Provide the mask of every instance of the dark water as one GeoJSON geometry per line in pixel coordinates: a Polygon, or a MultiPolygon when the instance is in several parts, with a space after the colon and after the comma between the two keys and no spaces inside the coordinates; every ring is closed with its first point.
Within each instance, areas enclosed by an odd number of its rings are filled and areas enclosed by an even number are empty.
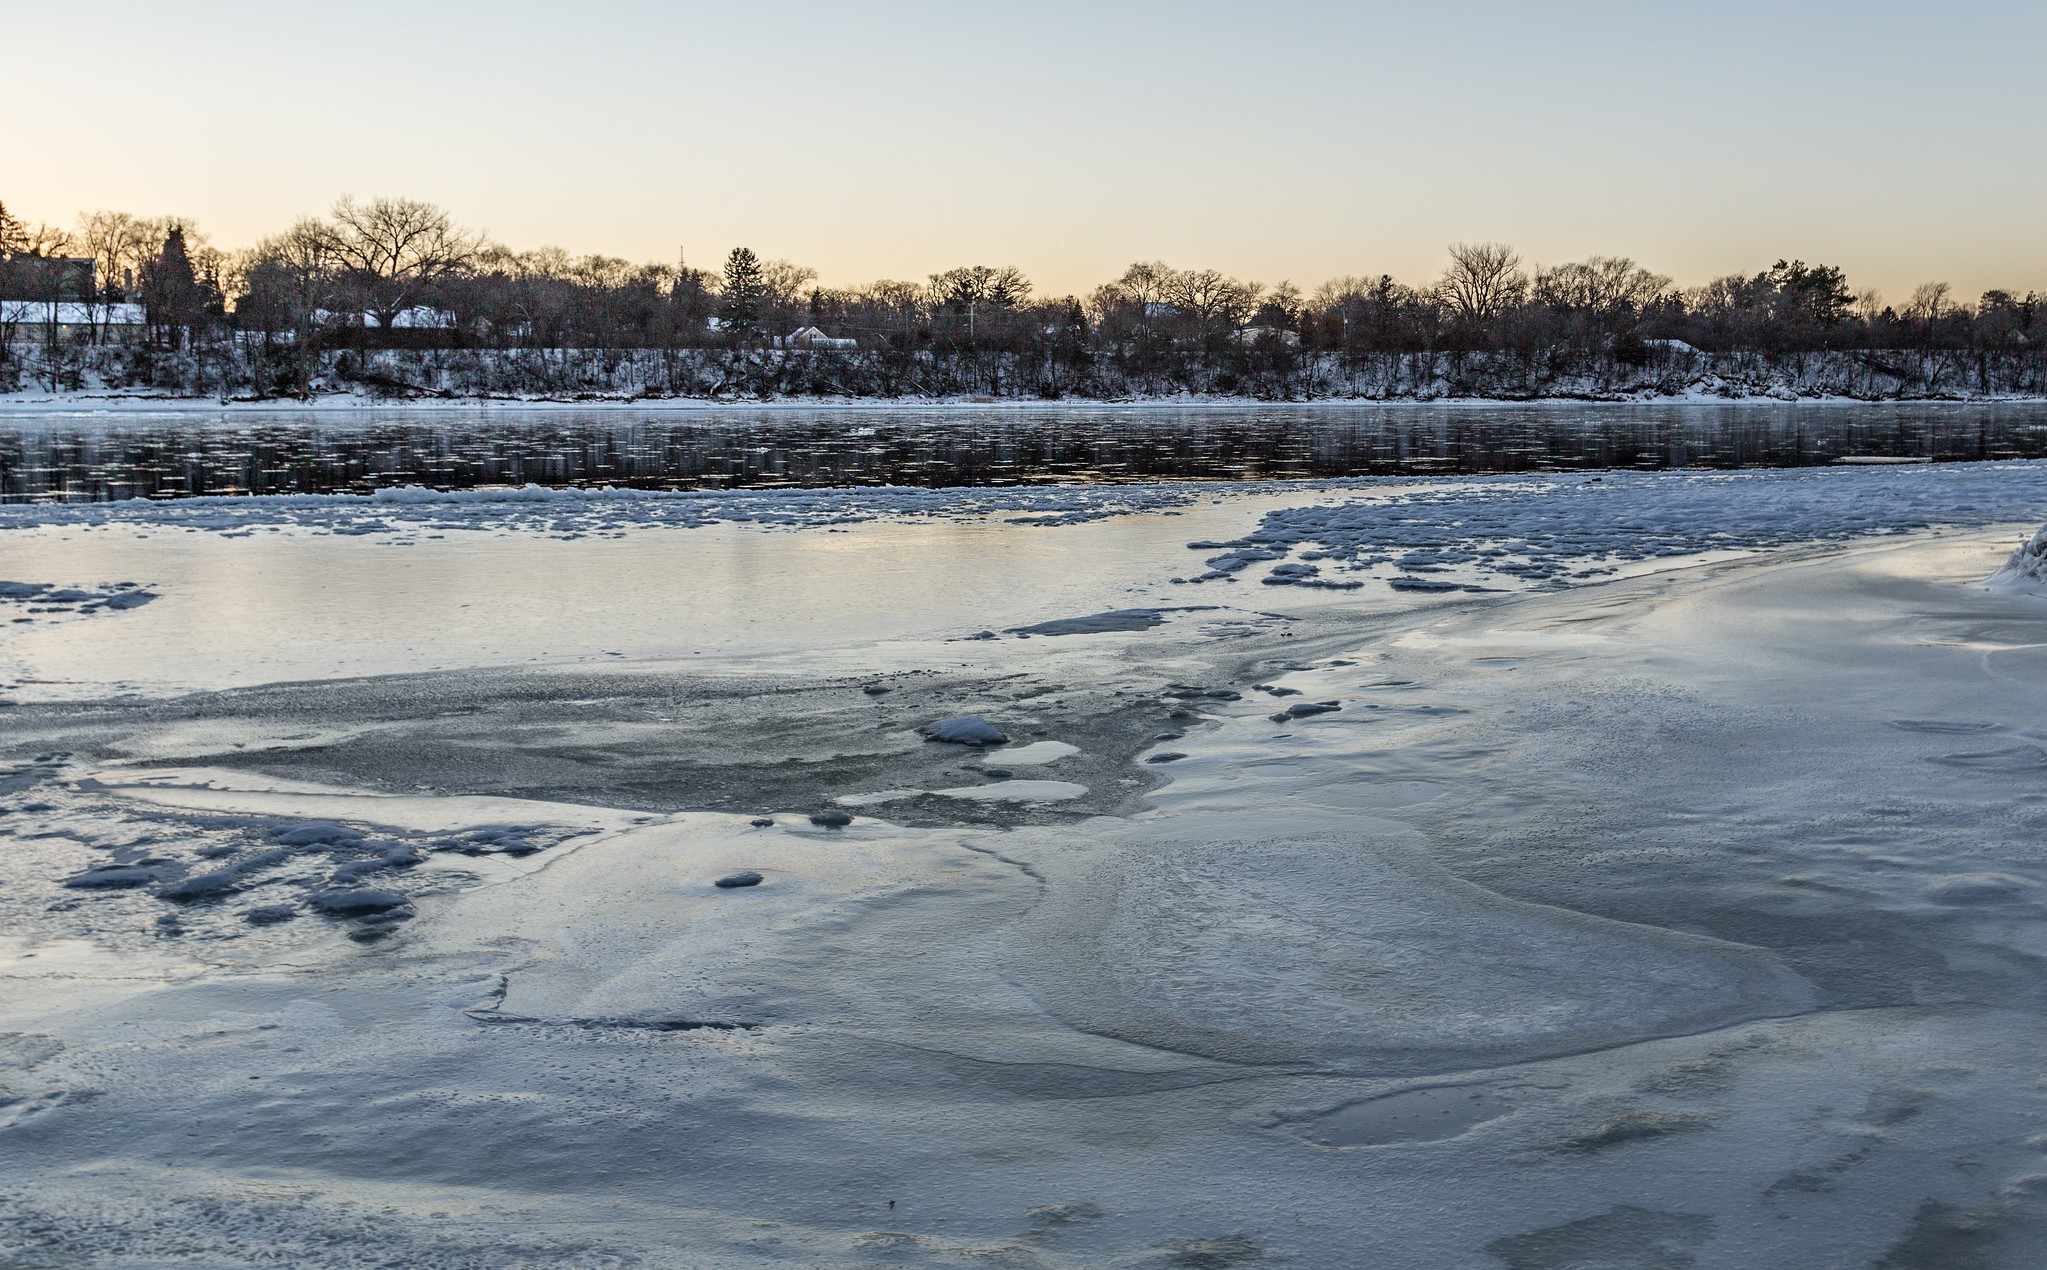
{"type": "Polygon", "coordinates": [[[0,416],[0,501],[77,501],[218,494],[363,492],[386,486],[599,485],[670,488],[896,485],[939,486],[1178,479],[1229,480],[1554,470],[1783,467],[1828,464],[1852,456],[1964,461],[2047,456],[2047,402],[1981,406],[1624,406],[1127,409],[696,411],[367,412],[341,419],[294,412],[135,416],[0,416]]]}

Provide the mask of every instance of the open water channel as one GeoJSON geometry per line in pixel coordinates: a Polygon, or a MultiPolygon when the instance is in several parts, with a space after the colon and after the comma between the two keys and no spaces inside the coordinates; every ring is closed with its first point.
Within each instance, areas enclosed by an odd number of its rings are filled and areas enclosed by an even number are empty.
{"type": "Polygon", "coordinates": [[[2047,402],[1995,404],[1464,405],[1055,408],[586,409],[317,412],[306,410],[20,414],[0,419],[0,502],[85,501],[258,493],[340,493],[408,485],[455,489],[527,484],[682,489],[887,485],[938,487],[1174,480],[1245,480],[1611,469],[1800,467],[1858,458],[1975,461],[2047,456],[2047,402]]]}

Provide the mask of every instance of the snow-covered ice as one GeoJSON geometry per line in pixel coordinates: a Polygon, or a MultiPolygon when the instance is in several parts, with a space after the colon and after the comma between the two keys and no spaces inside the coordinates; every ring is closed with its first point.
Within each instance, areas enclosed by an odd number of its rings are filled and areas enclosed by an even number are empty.
{"type": "Polygon", "coordinates": [[[2047,612],[2025,587],[1982,586],[2021,536],[2009,573],[2041,555],[2047,464],[1033,491],[656,496],[534,494],[0,510],[23,610],[52,592],[157,598],[0,624],[0,1261],[40,1264],[571,1266],[930,1265],[1415,1267],[2033,1265],[2047,1249],[2047,1092],[2041,1088],[2047,612]]]}

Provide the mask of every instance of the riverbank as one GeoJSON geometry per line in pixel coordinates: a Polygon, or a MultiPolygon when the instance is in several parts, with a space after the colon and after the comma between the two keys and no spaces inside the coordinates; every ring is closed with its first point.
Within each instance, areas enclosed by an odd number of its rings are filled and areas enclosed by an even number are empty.
{"type": "Polygon", "coordinates": [[[1595,406],[1642,405],[1848,407],[1908,407],[2047,403],[2047,394],[2023,393],[1864,398],[1838,395],[1734,395],[1699,393],[1540,397],[1266,398],[1197,394],[1120,398],[992,398],[968,395],[935,398],[822,396],[750,398],[736,396],[686,397],[609,395],[553,396],[540,395],[402,396],[337,391],[309,397],[231,398],[139,392],[19,392],[0,395],[0,415],[296,413],[350,415],[372,412],[440,413],[538,411],[619,411],[688,414],[742,411],[991,414],[1055,411],[1237,411],[1270,407],[1334,410],[1423,408],[1465,410],[1532,407],[1566,410],[1595,406]]]}
{"type": "Polygon", "coordinates": [[[68,400],[238,402],[278,408],[293,399],[345,408],[391,404],[629,405],[638,408],[727,408],[743,404],[918,406],[1243,406],[1269,403],[1436,404],[1805,401],[1987,401],[2047,399],[2047,363],[2030,350],[1843,350],[1772,354],[1663,349],[1633,361],[1589,351],[1368,353],[1169,349],[1135,364],[1115,350],[1095,350],[1068,361],[972,349],[823,351],[741,349],[410,349],[324,350],[289,373],[259,345],[237,343],[202,354],[117,345],[63,349],[56,357],[20,346],[0,369],[1,402],[34,402],[47,410],[68,400]]]}

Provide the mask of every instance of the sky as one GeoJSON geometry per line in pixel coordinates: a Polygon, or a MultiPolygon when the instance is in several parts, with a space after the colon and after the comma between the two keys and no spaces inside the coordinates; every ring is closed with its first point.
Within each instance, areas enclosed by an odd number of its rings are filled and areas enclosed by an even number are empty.
{"type": "Polygon", "coordinates": [[[2047,291],[2047,4],[2010,2],[1432,3],[806,3],[374,0],[320,6],[216,0],[102,0],[81,8],[0,0],[10,121],[0,129],[0,198],[17,216],[67,225],[88,208],[189,216],[221,247],[243,247],[346,194],[425,198],[502,242],[714,268],[733,245],[817,268],[827,286],[911,278],[968,263],[1019,265],[1046,295],[1086,291],[1140,258],[1307,288],[1341,273],[1429,280],[1453,241],[1506,241],[1534,265],[1624,254],[1687,285],[1793,258],[1844,266],[1851,284],[1901,301],[1917,283],[1947,280],[1964,299],[1992,286],[2047,291]]]}

